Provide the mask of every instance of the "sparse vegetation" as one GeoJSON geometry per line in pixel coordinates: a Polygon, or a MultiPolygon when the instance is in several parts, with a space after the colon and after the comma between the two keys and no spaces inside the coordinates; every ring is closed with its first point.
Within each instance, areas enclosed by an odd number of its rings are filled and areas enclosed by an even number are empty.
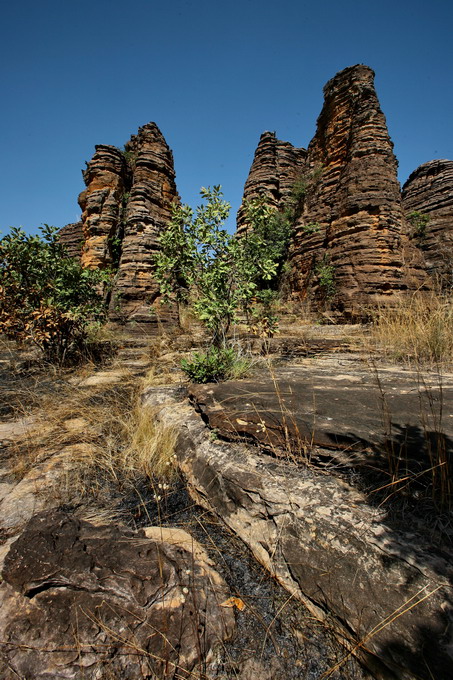
{"type": "Polygon", "coordinates": [[[372,337],[379,348],[390,358],[418,365],[426,363],[435,364],[450,364],[453,358],[453,304],[451,298],[447,296],[438,296],[433,293],[417,293],[392,306],[381,307],[372,313],[373,318],[372,337]]]}
{"type": "Polygon", "coordinates": [[[426,235],[427,227],[430,221],[430,217],[427,215],[419,211],[413,211],[407,215],[407,218],[412,227],[412,237],[419,239],[421,241],[425,239],[426,235]]]}
{"type": "Polygon", "coordinates": [[[334,297],[336,292],[335,277],[335,267],[331,262],[329,256],[325,255],[321,261],[319,261],[315,267],[315,273],[318,279],[318,284],[321,289],[326,300],[330,300],[334,297]]]}
{"type": "Polygon", "coordinates": [[[251,362],[247,358],[239,356],[233,347],[225,348],[227,347],[219,348],[212,345],[206,352],[198,353],[194,353],[190,358],[182,360],[181,365],[182,369],[191,382],[202,383],[217,382],[228,379],[234,379],[243,377],[250,368],[251,362]]]}

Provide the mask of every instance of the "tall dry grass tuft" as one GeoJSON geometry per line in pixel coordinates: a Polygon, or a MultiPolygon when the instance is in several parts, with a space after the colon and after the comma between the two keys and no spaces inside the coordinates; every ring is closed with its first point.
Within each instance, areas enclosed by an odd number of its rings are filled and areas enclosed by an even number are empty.
{"type": "Polygon", "coordinates": [[[395,306],[380,307],[372,313],[373,322],[370,335],[366,338],[373,343],[390,358],[410,363],[421,364],[446,365],[451,364],[453,357],[453,300],[451,296],[440,296],[433,293],[423,293],[419,292],[401,301],[395,306]]]}
{"type": "Polygon", "coordinates": [[[119,467],[129,476],[144,475],[150,479],[164,479],[171,482],[176,477],[175,456],[175,448],[177,436],[176,430],[159,422],[156,417],[156,409],[148,406],[136,406],[127,424],[129,431],[128,444],[121,452],[119,456],[119,467]]]}

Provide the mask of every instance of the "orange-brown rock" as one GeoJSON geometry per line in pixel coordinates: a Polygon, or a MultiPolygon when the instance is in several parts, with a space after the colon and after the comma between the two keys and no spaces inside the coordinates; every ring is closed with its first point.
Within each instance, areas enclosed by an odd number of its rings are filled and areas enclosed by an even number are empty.
{"type": "Polygon", "coordinates": [[[115,248],[122,238],[123,198],[130,185],[130,174],[124,154],[114,146],[102,145],[97,145],[95,154],[83,174],[84,180],[87,188],[79,195],[79,204],[82,210],[82,218],[84,234],[84,243],[82,251],[82,265],[91,268],[104,268],[115,263],[116,255],[115,248]]]}
{"type": "Polygon", "coordinates": [[[244,204],[249,201],[261,195],[265,195],[270,205],[278,209],[283,209],[285,205],[291,198],[294,186],[301,176],[304,170],[306,157],[306,150],[302,148],[295,148],[292,144],[277,139],[275,133],[267,131],[262,133],[244,189],[243,203],[238,211],[238,234],[246,228],[246,221],[244,204]]]}
{"type": "MultiPolygon", "coordinates": [[[[318,120],[316,133],[306,152],[298,149],[290,171],[286,166],[283,174],[278,164],[269,162],[270,154],[264,152],[269,143],[266,132],[260,142],[245,189],[244,198],[261,193],[270,196],[272,204],[282,208],[291,193],[291,186],[295,186],[299,201],[290,253],[290,286],[296,296],[314,298],[331,306],[346,317],[361,316],[367,306],[381,302],[396,294],[422,286],[426,277],[420,255],[407,238],[397,175],[397,163],[385,121],[374,87],[374,73],[368,66],[356,65],[339,72],[324,88],[324,105],[318,120]],[[281,183],[286,189],[279,194],[275,189],[281,183]]],[[[243,214],[239,211],[239,232],[243,227],[243,214]]],[[[291,155],[284,158],[291,166],[291,155]]],[[[284,142],[273,142],[285,148],[284,142]]]]}
{"type": "Polygon", "coordinates": [[[125,155],[131,168],[132,178],[131,187],[124,214],[124,236],[122,241],[121,254],[115,287],[113,292],[110,316],[112,320],[127,320],[147,324],[155,321],[158,308],[152,313],[149,305],[157,298],[159,291],[158,286],[153,276],[153,256],[158,247],[158,237],[171,218],[171,205],[179,199],[176,188],[173,155],[157,125],[152,122],[139,129],[138,134],[132,137],[125,147],[125,155]]]}
{"type": "Polygon", "coordinates": [[[79,221],[78,222],[69,224],[59,230],[58,237],[59,242],[65,247],[66,253],[69,257],[80,258],[84,241],[83,226],[83,222],[79,221]]]}
{"type": "Polygon", "coordinates": [[[131,137],[124,151],[110,145],[97,145],[95,154],[83,173],[86,189],[79,195],[79,203],[82,210],[81,228],[70,224],[61,231],[61,241],[68,245],[72,255],[79,255],[74,248],[74,242],[80,235],[83,241],[81,256],[83,266],[91,268],[102,268],[111,267],[116,273],[110,301],[110,320],[117,322],[143,322],[149,327],[157,324],[159,315],[162,320],[172,320],[173,316],[168,309],[163,311],[159,305],[151,306],[158,296],[158,286],[153,275],[154,268],[153,256],[158,246],[158,237],[171,218],[171,204],[179,199],[176,188],[172,153],[155,122],[139,128],[138,134],[131,137]]]}
{"type": "Polygon", "coordinates": [[[403,206],[406,215],[409,219],[409,233],[416,245],[423,251],[428,271],[440,280],[441,285],[449,286],[453,281],[453,161],[442,159],[431,161],[420,166],[412,173],[404,185],[402,190],[403,206]],[[424,216],[430,219],[425,221],[424,216]],[[418,216],[413,213],[421,213],[418,216]]]}

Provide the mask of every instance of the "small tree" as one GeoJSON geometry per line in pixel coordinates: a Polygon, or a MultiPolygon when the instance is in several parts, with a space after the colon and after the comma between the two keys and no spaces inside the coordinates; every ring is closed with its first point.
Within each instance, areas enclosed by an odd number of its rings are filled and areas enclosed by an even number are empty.
{"type": "Polygon", "coordinates": [[[223,225],[230,212],[230,204],[224,201],[220,185],[213,188],[202,188],[200,193],[207,203],[198,207],[195,212],[189,206],[174,206],[172,221],[160,238],[160,250],[156,256],[156,276],[165,299],[175,299],[178,304],[191,300],[196,314],[211,333],[213,345],[221,346],[224,342],[228,331],[239,310],[249,313],[252,305],[257,301],[256,293],[276,282],[290,233],[288,224],[261,198],[247,204],[247,214],[251,227],[247,234],[240,238],[228,233],[223,225]]]}
{"type": "Polygon", "coordinates": [[[65,249],[58,241],[56,228],[45,225],[41,230],[41,235],[27,235],[21,228],[12,228],[9,234],[0,240],[0,331],[19,342],[31,341],[42,350],[48,359],[62,362],[81,350],[87,338],[87,327],[90,321],[104,318],[104,303],[98,288],[110,277],[108,273],[83,269],[77,259],[67,257],[65,249]]]}

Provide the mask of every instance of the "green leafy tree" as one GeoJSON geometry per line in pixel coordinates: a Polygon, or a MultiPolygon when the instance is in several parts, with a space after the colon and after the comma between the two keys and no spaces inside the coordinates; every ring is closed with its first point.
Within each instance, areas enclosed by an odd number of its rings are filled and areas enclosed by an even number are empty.
{"type": "Polygon", "coordinates": [[[68,257],[64,248],[58,241],[56,228],[44,225],[40,235],[27,235],[21,228],[12,228],[9,234],[0,240],[0,332],[20,342],[31,342],[38,346],[50,360],[63,362],[81,351],[86,340],[88,326],[91,321],[103,319],[104,305],[101,290],[103,285],[109,278],[109,273],[83,269],[78,260],[68,257]]]}
{"type": "Polygon", "coordinates": [[[155,259],[156,275],[161,292],[166,300],[174,299],[179,305],[190,300],[197,315],[211,333],[213,344],[219,347],[223,345],[230,326],[240,310],[248,312],[257,299],[257,293],[275,282],[289,238],[289,225],[261,198],[249,203],[246,209],[251,228],[241,239],[229,233],[223,225],[230,212],[230,204],[224,201],[220,185],[213,188],[202,188],[200,193],[205,202],[194,211],[188,206],[173,206],[173,219],[160,238],[160,249],[155,259]]]}

